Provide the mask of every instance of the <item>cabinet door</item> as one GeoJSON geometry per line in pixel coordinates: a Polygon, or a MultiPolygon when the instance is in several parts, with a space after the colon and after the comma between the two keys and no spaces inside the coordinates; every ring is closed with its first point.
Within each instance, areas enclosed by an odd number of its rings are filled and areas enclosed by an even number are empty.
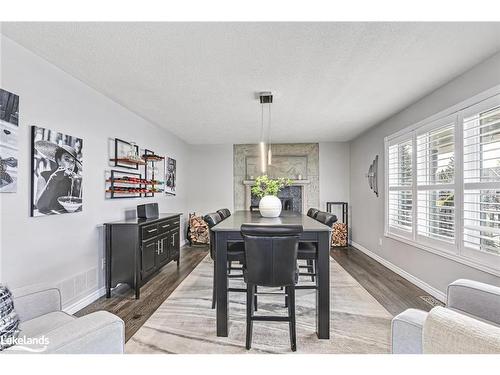
{"type": "Polygon", "coordinates": [[[169,242],[170,238],[169,233],[165,233],[160,235],[157,239],[158,243],[157,262],[157,267],[164,265],[169,259],[169,242]]]}
{"type": "Polygon", "coordinates": [[[156,258],[158,250],[158,242],[154,239],[142,242],[141,253],[141,275],[143,279],[155,271],[156,267],[156,258]]]}
{"type": "Polygon", "coordinates": [[[170,259],[177,259],[179,256],[179,248],[180,242],[179,233],[179,229],[177,226],[177,228],[169,232],[169,247],[170,259]]]}

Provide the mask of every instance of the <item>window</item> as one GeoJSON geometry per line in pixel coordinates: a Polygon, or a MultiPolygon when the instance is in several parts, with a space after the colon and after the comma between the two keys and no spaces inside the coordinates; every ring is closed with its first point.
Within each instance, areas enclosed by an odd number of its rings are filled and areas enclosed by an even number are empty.
{"type": "Polygon", "coordinates": [[[463,105],[462,109],[455,110],[421,123],[386,139],[386,235],[390,236],[496,274],[500,274],[500,96],[498,92],[474,103],[472,99],[463,105]]]}
{"type": "Polygon", "coordinates": [[[406,141],[389,146],[388,157],[389,195],[389,225],[397,231],[407,232],[411,234],[413,220],[412,209],[413,205],[412,198],[412,191],[411,189],[413,177],[412,168],[412,140],[406,141]]]}
{"type": "Polygon", "coordinates": [[[417,133],[417,156],[416,160],[417,176],[417,198],[418,202],[417,229],[418,236],[425,237],[424,241],[430,239],[441,241],[440,247],[448,247],[444,244],[454,244],[455,240],[455,140],[454,133],[455,129],[454,116],[443,121],[445,125],[441,127],[441,121],[431,124],[432,130],[425,130],[421,133],[417,133]]]}
{"type": "Polygon", "coordinates": [[[464,161],[464,231],[463,246],[467,249],[493,254],[500,255],[500,106],[477,111],[464,118],[463,123],[464,145],[463,149],[464,161]]]}

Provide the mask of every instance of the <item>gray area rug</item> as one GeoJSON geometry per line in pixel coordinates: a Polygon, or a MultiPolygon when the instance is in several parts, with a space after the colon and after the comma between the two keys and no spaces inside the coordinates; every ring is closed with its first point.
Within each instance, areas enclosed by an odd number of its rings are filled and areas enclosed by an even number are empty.
{"type": "MultiPolygon", "coordinates": [[[[208,255],[156,311],[126,344],[126,353],[162,353],[199,354],[214,353],[219,354],[242,353],[290,353],[288,322],[254,322],[252,350],[245,350],[245,305],[246,297],[245,293],[230,293],[229,316],[229,337],[216,337],[216,329],[215,310],[211,310],[212,280],[213,264],[208,255]]],[[[388,353],[390,348],[390,323],[392,316],[354,279],[339,265],[331,258],[331,323],[329,340],[319,340],[315,333],[315,292],[311,290],[297,290],[296,295],[297,345],[297,353],[388,353]]],[[[279,314],[286,315],[283,296],[259,296],[257,313],[265,315],[279,314]]],[[[230,285],[236,287],[245,287],[241,280],[230,279],[230,285]]]]}

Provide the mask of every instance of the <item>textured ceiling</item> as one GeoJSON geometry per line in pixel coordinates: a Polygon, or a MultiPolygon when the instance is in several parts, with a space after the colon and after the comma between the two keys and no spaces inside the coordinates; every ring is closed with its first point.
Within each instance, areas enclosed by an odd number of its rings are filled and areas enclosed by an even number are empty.
{"type": "Polygon", "coordinates": [[[254,93],[270,89],[275,95],[272,111],[272,142],[346,141],[393,114],[500,50],[500,23],[196,23],[2,23],[2,33],[143,117],[171,131],[189,143],[257,143],[260,132],[260,105],[254,93]]]}

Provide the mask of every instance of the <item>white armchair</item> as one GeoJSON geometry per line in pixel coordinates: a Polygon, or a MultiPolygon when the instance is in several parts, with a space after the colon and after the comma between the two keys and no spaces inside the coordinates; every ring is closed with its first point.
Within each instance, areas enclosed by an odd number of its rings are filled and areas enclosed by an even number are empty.
{"type": "Polygon", "coordinates": [[[446,307],[435,307],[428,313],[414,309],[409,309],[398,315],[392,320],[392,352],[396,354],[439,353],[471,354],[482,353],[493,353],[500,354],[500,287],[463,279],[454,282],[448,286],[446,307]]]}
{"type": "Polygon", "coordinates": [[[108,354],[124,352],[124,322],[116,316],[106,311],[99,311],[80,318],[67,314],[61,310],[61,298],[59,290],[54,288],[43,289],[31,288],[25,288],[12,291],[14,302],[14,308],[20,319],[20,338],[24,338],[23,348],[13,346],[6,349],[1,353],[18,353],[39,352],[43,353],[92,354],[104,353],[108,354]],[[32,340],[42,337],[46,337],[46,343],[40,343],[41,340],[32,340]]]}

